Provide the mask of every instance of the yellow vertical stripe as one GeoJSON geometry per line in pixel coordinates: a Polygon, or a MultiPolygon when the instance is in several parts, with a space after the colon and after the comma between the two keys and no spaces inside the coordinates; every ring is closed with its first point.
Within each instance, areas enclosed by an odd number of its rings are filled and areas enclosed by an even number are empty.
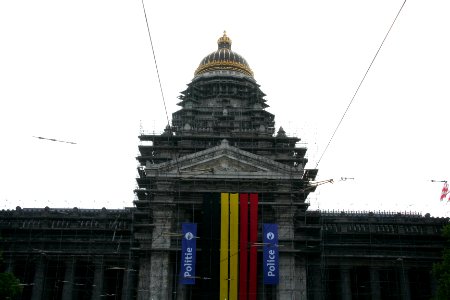
{"type": "Polygon", "coordinates": [[[230,194],[230,277],[229,300],[238,300],[238,259],[239,255],[238,251],[239,231],[239,205],[238,194],[237,193],[233,194],[230,194]]]}
{"type": "Polygon", "coordinates": [[[220,249],[220,300],[229,300],[228,296],[229,284],[228,268],[229,260],[229,205],[229,193],[221,193],[221,226],[220,249]]]}

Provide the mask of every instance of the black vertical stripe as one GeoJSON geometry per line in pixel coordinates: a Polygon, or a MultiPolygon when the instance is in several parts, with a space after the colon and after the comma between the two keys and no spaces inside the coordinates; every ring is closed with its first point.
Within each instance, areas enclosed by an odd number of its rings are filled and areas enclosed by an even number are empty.
{"type": "Polygon", "coordinates": [[[192,299],[219,299],[219,283],[220,239],[220,194],[216,193],[207,193],[203,195],[202,213],[203,211],[202,221],[198,228],[199,230],[199,240],[197,241],[198,245],[201,250],[197,255],[197,276],[202,277],[195,281],[198,283],[193,288],[192,299]]]}
{"type": "Polygon", "coordinates": [[[213,193],[212,196],[211,226],[212,230],[212,244],[213,250],[211,254],[212,257],[211,262],[211,285],[213,289],[214,293],[211,294],[211,299],[219,299],[220,283],[220,234],[221,214],[220,197],[220,193],[213,193]]]}

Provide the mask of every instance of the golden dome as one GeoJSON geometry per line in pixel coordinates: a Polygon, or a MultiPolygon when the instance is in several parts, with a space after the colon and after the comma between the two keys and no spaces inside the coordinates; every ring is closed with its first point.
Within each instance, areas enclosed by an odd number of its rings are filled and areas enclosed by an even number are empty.
{"type": "Polygon", "coordinates": [[[231,50],[232,40],[227,36],[225,30],[223,36],[218,39],[218,49],[205,57],[201,62],[194,74],[196,76],[209,72],[212,72],[220,70],[228,71],[232,71],[241,73],[247,76],[253,77],[253,73],[246,60],[242,56],[231,50]]]}

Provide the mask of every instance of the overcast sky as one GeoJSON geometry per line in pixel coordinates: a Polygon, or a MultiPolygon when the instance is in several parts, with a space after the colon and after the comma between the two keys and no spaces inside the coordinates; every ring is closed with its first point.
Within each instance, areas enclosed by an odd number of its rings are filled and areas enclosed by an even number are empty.
{"type": "MultiPolygon", "coordinates": [[[[0,208],[40,207],[120,208],[133,205],[135,181],[140,130],[160,132],[166,124],[162,102],[142,7],[141,0],[117,0],[25,1],[0,1],[0,208]],[[70,144],[38,140],[33,135],[74,142],[70,144]]],[[[246,58],[267,97],[270,112],[276,114],[276,127],[283,126],[289,135],[298,135],[308,148],[309,168],[314,168],[317,162],[403,1],[384,0],[368,1],[355,0],[333,1],[147,1],[145,3],[169,115],[177,109],[178,95],[192,79],[194,72],[202,58],[217,48],[216,42],[225,29],[233,42],[232,49],[246,58]]],[[[411,211],[449,217],[450,204],[439,201],[442,184],[429,181],[450,179],[449,145],[448,130],[450,126],[450,17],[450,2],[446,0],[413,1],[408,0],[335,137],[319,165],[318,180],[347,177],[354,179],[321,186],[309,199],[312,209],[411,211]]]]}

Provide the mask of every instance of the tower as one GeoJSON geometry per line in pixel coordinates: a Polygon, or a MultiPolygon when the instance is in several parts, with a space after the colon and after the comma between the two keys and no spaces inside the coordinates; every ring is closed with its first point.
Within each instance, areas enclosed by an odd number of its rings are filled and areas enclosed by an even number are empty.
{"type": "MultiPolygon", "coordinates": [[[[305,169],[307,148],[295,146],[301,140],[296,137],[288,137],[281,127],[275,135],[274,115],[265,110],[268,105],[249,65],[242,56],[231,50],[232,41],[225,33],[218,40],[218,49],[203,58],[186,90],[179,95],[181,109],[173,114],[172,126],[168,126],[161,135],[141,135],[139,139],[151,144],[139,146],[139,171],[135,218],[135,236],[138,242],[139,261],[139,299],[170,299],[175,292],[177,299],[187,299],[187,295],[196,299],[213,299],[219,297],[219,290],[226,289],[227,299],[233,299],[232,290],[236,288],[236,281],[241,280],[239,291],[244,290],[250,300],[263,295],[278,295],[276,299],[290,299],[304,296],[306,291],[305,264],[308,254],[297,255],[315,245],[312,238],[307,246],[306,236],[318,236],[321,228],[309,228],[307,232],[295,232],[293,220],[302,220],[307,208],[306,197],[315,189],[308,184],[318,174],[316,169],[305,169]],[[223,227],[224,215],[220,218],[220,192],[230,196],[230,204],[235,194],[259,198],[253,208],[256,235],[251,239],[240,241],[239,251],[230,249],[233,237],[229,234],[230,247],[225,250],[230,261],[230,273],[223,278],[221,272],[228,266],[219,266],[225,251],[217,242],[224,238],[217,225],[220,219],[223,227]],[[279,239],[279,269],[281,276],[277,285],[262,285],[262,278],[244,280],[252,273],[252,266],[238,275],[232,276],[233,257],[248,250],[251,264],[252,254],[258,265],[253,267],[262,270],[262,223],[277,224],[279,239]],[[197,278],[196,285],[179,285],[180,255],[180,232],[183,221],[198,224],[197,278]],[[223,284],[224,279],[230,281],[224,289],[223,284]]],[[[247,197],[239,201],[246,202],[251,210],[252,206],[247,197]]],[[[243,236],[242,226],[235,239],[243,236]]],[[[247,259],[241,258],[240,266],[247,259]]]]}

